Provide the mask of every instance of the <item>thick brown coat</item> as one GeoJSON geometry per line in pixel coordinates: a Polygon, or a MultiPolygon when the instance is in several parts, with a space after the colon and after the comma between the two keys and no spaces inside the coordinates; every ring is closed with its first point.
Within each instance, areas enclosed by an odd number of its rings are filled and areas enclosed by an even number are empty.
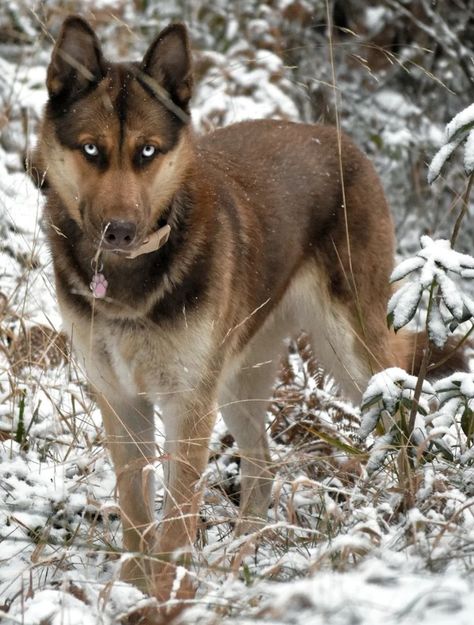
{"type": "MultiPolygon", "coordinates": [[[[405,360],[386,327],[385,316],[394,246],[392,222],[377,175],[366,156],[333,128],[276,121],[245,122],[197,138],[188,120],[192,80],[189,46],[184,26],[170,26],[155,39],[141,64],[113,64],[104,59],[95,35],[84,21],[74,16],[66,20],[55,48],[48,74],[49,96],[35,163],[46,176],[47,202],[45,212],[56,277],[58,299],[66,325],[102,411],[110,451],[116,468],[126,551],[142,552],[144,557],[133,557],[123,565],[123,575],[161,599],[168,596],[174,574],[173,553],[192,548],[196,530],[201,476],[207,464],[209,441],[218,405],[238,444],[242,460],[242,486],[239,531],[245,531],[264,520],[270,499],[272,474],[265,431],[265,410],[284,338],[305,328],[324,367],[333,374],[346,395],[357,401],[372,372],[405,360]],[[153,474],[150,465],[158,459],[165,463],[166,495],[161,526],[155,525],[153,474]],[[124,252],[137,248],[166,222],[172,227],[168,243],[158,250],[128,260],[124,252]],[[165,450],[156,449],[153,404],[160,404],[166,436],[165,450]],[[95,299],[88,285],[98,271],[109,281],[105,299],[95,299]],[[125,225],[133,234],[113,249],[111,230],[125,225]]],[[[182,597],[192,592],[186,584],[181,589],[182,597]]]]}

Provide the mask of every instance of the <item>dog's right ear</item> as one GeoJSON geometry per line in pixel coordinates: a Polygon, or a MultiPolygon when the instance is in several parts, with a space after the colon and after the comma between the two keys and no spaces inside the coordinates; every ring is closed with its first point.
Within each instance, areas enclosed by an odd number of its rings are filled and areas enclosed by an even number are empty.
{"type": "Polygon", "coordinates": [[[166,90],[175,104],[187,112],[193,84],[192,67],[190,44],[186,26],[181,23],[174,23],[165,28],[155,39],[148,49],[143,59],[141,67],[143,71],[166,90]]]}
{"type": "Polygon", "coordinates": [[[97,83],[105,75],[106,69],[104,59],[98,39],[89,24],[79,16],[69,16],[64,22],[53,51],[51,60],[47,73],[47,86],[50,97],[54,97],[63,94],[74,97],[86,90],[92,85],[97,83]]]}

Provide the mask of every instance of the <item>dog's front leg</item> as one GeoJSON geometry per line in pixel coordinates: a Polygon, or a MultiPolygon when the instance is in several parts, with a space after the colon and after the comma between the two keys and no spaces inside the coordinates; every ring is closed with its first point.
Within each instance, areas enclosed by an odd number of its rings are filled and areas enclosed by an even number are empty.
{"type": "Polygon", "coordinates": [[[149,403],[139,398],[131,399],[123,396],[117,391],[113,394],[98,393],[97,401],[101,410],[106,434],[106,444],[111,455],[116,475],[123,530],[123,548],[126,555],[130,554],[123,563],[121,573],[122,579],[135,585],[145,592],[152,593],[152,559],[156,548],[157,526],[155,521],[154,506],[155,485],[152,464],[157,458],[154,434],[153,408],[149,403]]]}
{"type": "MultiPolygon", "coordinates": [[[[165,495],[162,520],[160,525],[158,547],[160,560],[155,569],[156,588],[154,593],[157,598],[164,599],[168,597],[176,577],[177,565],[182,564],[189,565],[191,549],[196,537],[202,491],[200,480],[208,462],[209,450],[209,441],[216,418],[216,400],[208,393],[193,393],[193,399],[180,398],[161,402],[166,439],[165,445],[166,457],[164,468],[165,480],[165,495]]],[[[176,596],[181,599],[192,597],[194,593],[191,581],[187,575],[180,583],[176,596]]]]}

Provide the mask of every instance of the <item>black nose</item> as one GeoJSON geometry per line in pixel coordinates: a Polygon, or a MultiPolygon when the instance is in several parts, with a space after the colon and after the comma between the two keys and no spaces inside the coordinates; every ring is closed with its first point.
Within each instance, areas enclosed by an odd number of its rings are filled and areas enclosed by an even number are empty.
{"type": "Polygon", "coordinates": [[[132,222],[121,220],[111,220],[106,227],[104,235],[104,240],[106,247],[116,249],[125,249],[131,246],[135,238],[136,232],[136,224],[132,222]]]}

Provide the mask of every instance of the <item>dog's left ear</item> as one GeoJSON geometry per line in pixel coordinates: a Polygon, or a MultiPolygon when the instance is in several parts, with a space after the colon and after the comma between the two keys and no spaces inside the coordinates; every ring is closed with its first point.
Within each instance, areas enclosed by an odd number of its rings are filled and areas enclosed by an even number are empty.
{"type": "Polygon", "coordinates": [[[153,79],[168,92],[173,102],[187,112],[193,84],[190,44],[186,26],[180,23],[170,25],[159,34],[149,47],[142,61],[141,69],[153,79]]]}
{"type": "Polygon", "coordinates": [[[79,16],[71,15],[65,19],[52,54],[51,60],[47,73],[47,86],[50,97],[66,94],[73,98],[85,91],[92,85],[97,84],[105,73],[105,63],[99,42],[94,32],[89,24],[79,16]]]}

